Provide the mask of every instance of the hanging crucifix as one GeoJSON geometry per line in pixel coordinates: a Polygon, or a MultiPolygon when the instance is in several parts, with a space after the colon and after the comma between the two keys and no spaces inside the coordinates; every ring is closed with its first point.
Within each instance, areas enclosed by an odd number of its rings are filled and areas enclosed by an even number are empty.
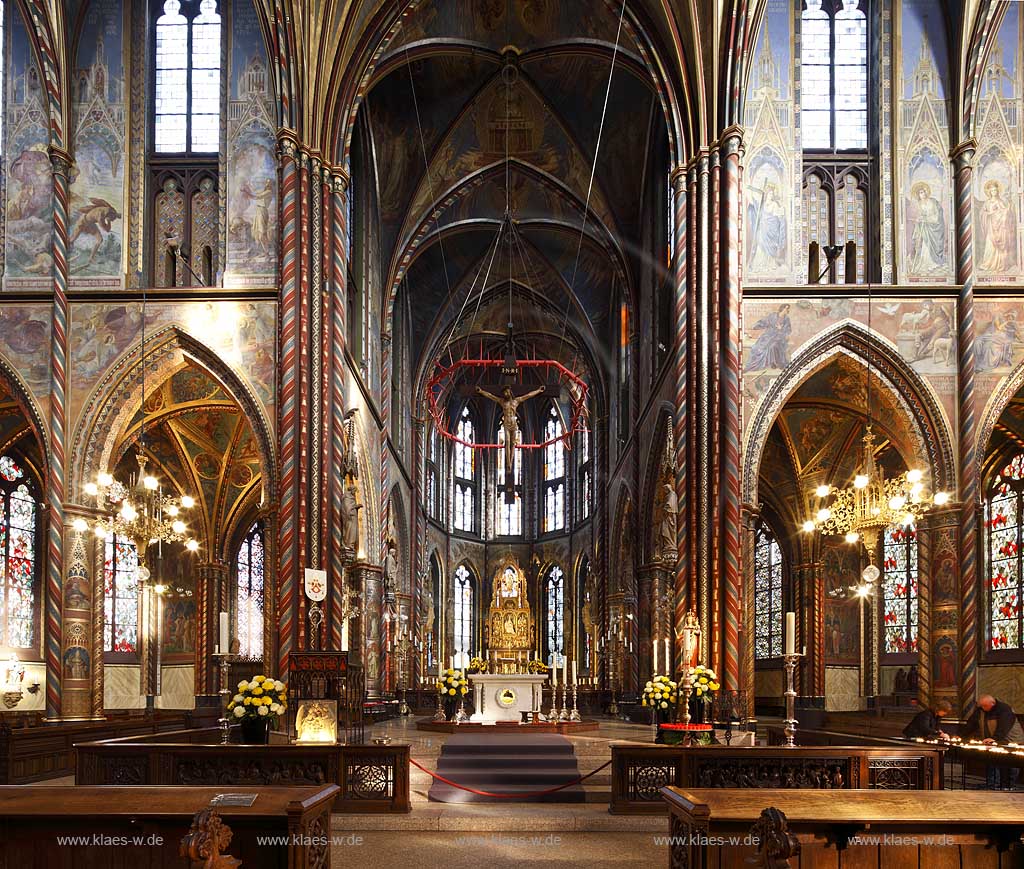
{"type": "Polygon", "coordinates": [[[505,503],[515,503],[515,450],[519,446],[520,438],[517,411],[520,404],[545,392],[546,388],[542,386],[517,396],[515,386],[505,384],[500,397],[480,386],[476,388],[476,393],[497,403],[502,409],[502,425],[504,432],[505,471],[504,478],[504,495],[505,503]]]}

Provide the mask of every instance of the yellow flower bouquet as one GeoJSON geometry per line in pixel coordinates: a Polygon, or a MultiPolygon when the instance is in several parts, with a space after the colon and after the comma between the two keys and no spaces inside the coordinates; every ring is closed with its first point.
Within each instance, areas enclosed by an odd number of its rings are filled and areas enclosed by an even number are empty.
{"type": "Polygon", "coordinates": [[[246,718],[266,718],[273,722],[287,710],[287,688],[286,684],[264,675],[255,675],[251,681],[242,681],[238,683],[237,692],[228,705],[229,712],[234,719],[239,720],[246,718]]]}
{"type": "Polygon", "coordinates": [[[465,696],[468,692],[468,684],[463,671],[459,671],[449,668],[436,683],[437,691],[444,697],[452,697],[465,696]]]}
{"type": "Polygon", "coordinates": [[[548,666],[539,660],[530,660],[527,665],[527,671],[532,674],[543,674],[549,672],[548,666]]]}
{"type": "Polygon", "coordinates": [[[697,665],[693,670],[691,675],[694,695],[698,700],[708,704],[712,701],[714,693],[718,691],[720,686],[717,676],[714,671],[703,665],[697,665]]]}
{"type": "Polygon", "coordinates": [[[648,706],[658,711],[665,712],[674,708],[678,700],[678,687],[676,682],[671,680],[667,675],[655,675],[652,680],[647,682],[642,693],[642,706],[648,706]]]}

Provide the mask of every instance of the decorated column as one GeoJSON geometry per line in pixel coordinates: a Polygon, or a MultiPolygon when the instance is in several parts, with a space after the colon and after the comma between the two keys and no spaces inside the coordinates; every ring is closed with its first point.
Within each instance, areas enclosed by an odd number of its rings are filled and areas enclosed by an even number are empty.
{"type": "Polygon", "coordinates": [[[216,697],[219,688],[217,671],[218,663],[214,657],[215,646],[219,643],[219,612],[231,610],[227,605],[228,599],[227,582],[228,570],[225,564],[217,562],[204,562],[196,565],[194,569],[196,605],[195,676],[195,692],[197,696],[216,697]]]}
{"type": "Polygon", "coordinates": [[[102,596],[102,582],[91,582],[90,556],[93,540],[86,537],[86,532],[69,528],[66,565],[62,596],[62,620],[63,635],[61,645],[62,667],[62,718],[84,719],[92,717],[91,677],[92,667],[102,667],[102,653],[94,657],[92,637],[92,601],[94,593],[102,596]]]}
{"type": "Polygon", "coordinates": [[[741,130],[731,127],[723,136],[721,148],[722,168],[719,252],[720,256],[720,317],[719,326],[720,348],[720,418],[716,429],[720,434],[720,471],[717,503],[721,504],[721,571],[716,574],[716,585],[723,591],[722,612],[723,620],[721,666],[722,685],[727,689],[738,689],[740,680],[739,639],[742,578],[739,559],[741,525],[740,504],[741,356],[740,213],[741,205],[740,162],[742,151],[741,130]]]}
{"type": "Polygon", "coordinates": [[[958,367],[957,376],[959,437],[958,458],[960,473],[959,497],[961,504],[959,537],[960,609],[959,639],[960,661],[960,710],[966,715],[975,703],[979,638],[978,629],[978,559],[980,496],[976,452],[978,447],[976,427],[974,285],[972,183],[975,142],[969,139],[960,144],[952,153],[955,171],[957,281],[959,288],[957,303],[958,347],[958,367]]]}

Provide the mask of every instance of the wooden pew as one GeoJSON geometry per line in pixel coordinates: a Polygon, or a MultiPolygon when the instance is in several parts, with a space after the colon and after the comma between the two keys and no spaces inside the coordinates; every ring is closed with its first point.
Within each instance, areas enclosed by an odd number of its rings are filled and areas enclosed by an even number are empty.
{"type": "Polygon", "coordinates": [[[324,787],[284,788],[207,787],[197,788],[0,787],[0,866],[23,869],[110,869],[115,866],[136,869],[188,869],[195,864],[180,852],[182,840],[197,847],[216,833],[217,822],[205,813],[214,797],[225,792],[257,794],[252,806],[218,806],[215,813],[230,832],[230,842],[222,833],[217,851],[241,860],[240,869],[308,869],[331,866],[330,807],[339,788],[330,785],[324,787]],[[277,844],[257,840],[257,836],[281,837],[277,844]]]}
{"type": "Polygon", "coordinates": [[[409,744],[370,745],[302,744],[241,745],[194,742],[192,738],[208,738],[209,728],[198,731],[168,734],[173,740],[83,742],[75,746],[77,754],[76,784],[104,786],[143,785],[175,786],[244,785],[249,787],[279,785],[303,786],[333,783],[339,786],[333,810],[340,813],[410,813],[409,744]]]}
{"type": "Polygon", "coordinates": [[[945,869],[959,866],[974,869],[1008,869],[1024,865],[1024,849],[1020,841],[1024,828],[1020,797],[1009,793],[938,791],[931,792],[862,790],[836,792],[784,790],[684,789],[671,787],[661,791],[670,811],[669,868],[755,866],[831,869],[856,866],[860,869],[945,869]]]}
{"type": "Polygon", "coordinates": [[[942,751],[934,746],[862,747],[858,746],[793,748],[706,746],[682,747],[631,743],[612,743],[612,791],[609,812],[615,814],[663,814],[666,808],[660,797],[660,788],[670,785],[683,788],[710,787],[842,789],[861,788],[932,790],[942,788],[942,751]]]}

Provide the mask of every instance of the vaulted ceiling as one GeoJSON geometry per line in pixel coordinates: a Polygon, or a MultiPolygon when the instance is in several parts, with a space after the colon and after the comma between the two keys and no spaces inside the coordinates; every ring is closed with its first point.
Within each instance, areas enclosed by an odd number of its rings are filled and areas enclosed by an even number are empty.
{"type": "Polygon", "coordinates": [[[360,186],[356,165],[375,178],[379,208],[380,260],[379,284],[385,300],[392,288],[410,312],[413,360],[429,362],[442,353],[447,335],[503,335],[510,309],[518,331],[558,336],[549,348],[563,362],[609,359],[619,303],[636,304],[642,282],[664,264],[667,229],[651,226],[654,210],[643,206],[668,185],[669,145],[664,113],[640,48],[608,4],[586,0],[522,3],[428,0],[408,17],[381,59],[361,111],[368,155],[353,155],[353,188],[360,186]],[[516,228],[498,236],[507,212],[516,228]]]}

